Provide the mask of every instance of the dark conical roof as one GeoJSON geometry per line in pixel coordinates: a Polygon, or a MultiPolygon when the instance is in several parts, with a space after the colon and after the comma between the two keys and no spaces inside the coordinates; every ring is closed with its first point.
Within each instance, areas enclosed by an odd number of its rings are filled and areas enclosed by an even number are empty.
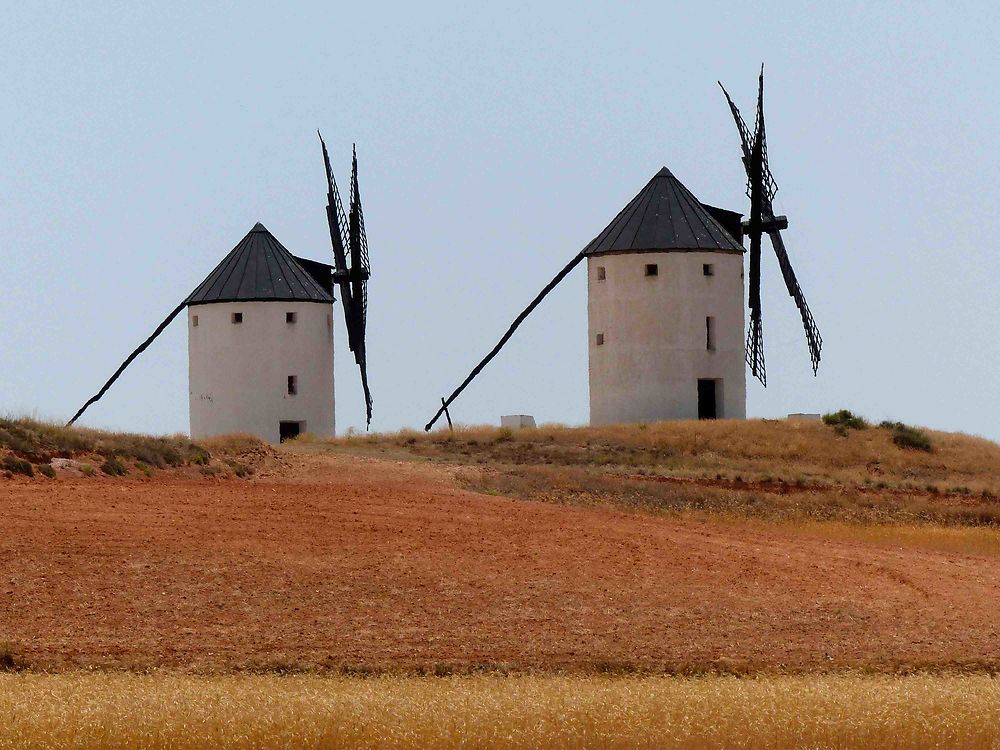
{"type": "Polygon", "coordinates": [[[259,221],[250,231],[208,276],[188,297],[187,303],[192,305],[220,302],[251,301],[294,301],[332,303],[333,298],[302,265],[259,221]]]}
{"type": "Polygon", "coordinates": [[[667,168],[663,167],[596,238],[583,250],[586,255],[598,255],[608,253],[666,251],[709,251],[743,253],[744,248],[667,168]]]}

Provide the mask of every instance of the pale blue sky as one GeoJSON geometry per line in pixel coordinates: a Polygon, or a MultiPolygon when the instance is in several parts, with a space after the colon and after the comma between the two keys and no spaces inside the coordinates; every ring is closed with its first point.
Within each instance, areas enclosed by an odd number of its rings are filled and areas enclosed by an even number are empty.
{"type": "MultiPolygon", "coordinates": [[[[813,379],[794,304],[784,292],[773,255],[765,255],[764,319],[769,388],[749,380],[748,412],[759,417],[849,407],[866,414],[1000,438],[1000,258],[998,244],[1000,16],[995,3],[698,3],[672,6],[659,2],[625,6],[536,3],[483,8],[462,4],[266,6],[189,4],[21,5],[5,9],[0,116],[0,256],[5,280],[0,297],[0,412],[66,419],[177,303],[192,290],[259,219],[295,254],[328,260],[324,178],[315,129],[322,128],[343,184],[357,140],[371,256],[369,350],[376,430],[421,425],[543,284],[665,164],[703,201],[746,211],[737,136],[716,81],[722,78],[745,111],[752,109],[756,69],[766,61],[770,163],[780,187],[775,209],[791,219],[785,242],[826,343],[819,377],[813,379]]],[[[579,268],[544,304],[452,410],[462,422],[494,422],[501,413],[532,413],[540,420],[583,424],[587,418],[585,277],[579,268]]],[[[155,432],[187,430],[186,327],[177,321],[84,418],[88,425],[155,432]]],[[[361,393],[338,310],[338,425],[364,425],[361,393]]]]}

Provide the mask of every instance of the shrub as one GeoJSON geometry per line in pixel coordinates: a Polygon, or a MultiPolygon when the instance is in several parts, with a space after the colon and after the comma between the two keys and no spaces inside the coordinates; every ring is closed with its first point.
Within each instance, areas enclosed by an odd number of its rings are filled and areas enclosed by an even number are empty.
{"type": "Polygon", "coordinates": [[[863,418],[846,409],[842,409],[836,412],[824,414],[822,419],[824,423],[835,428],[839,427],[843,430],[850,429],[855,429],[860,430],[869,427],[867,421],[863,418]]]}
{"type": "Polygon", "coordinates": [[[96,469],[92,465],[87,463],[82,463],[79,468],[82,474],[87,477],[93,477],[96,473],[96,469]]]}
{"type": "Polygon", "coordinates": [[[56,478],[56,473],[53,467],[49,464],[44,464],[37,467],[39,473],[48,478],[52,479],[56,478]]]}
{"type": "Polygon", "coordinates": [[[191,464],[203,466],[207,466],[210,463],[211,455],[208,450],[196,444],[191,443],[188,447],[188,459],[191,464]]]}
{"type": "Polygon", "coordinates": [[[115,456],[109,456],[100,467],[102,472],[110,476],[123,476],[128,474],[128,471],[124,464],[115,456]]]}
{"type": "Polygon", "coordinates": [[[932,443],[930,437],[926,432],[900,422],[884,421],[880,423],[880,428],[891,430],[893,443],[902,448],[920,450],[928,452],[932,451],[932,443]]]}
{"type": "Polygon", "coordinates": [[[136,469],[140,471],[144,476],[149,477],[153,476],[153,469],[147,464],[139,460],[136,464],[136,469]]]}
{"type": "Polygon", "coordinates": [[[212,466],[201,466],[200,473],[205,476],[215,476],[219,474],[219,468],[212,466]]]}
{"type": "Polygon", "coordinates": [[[6,456],[0,463],[3,469],[16,474],[21,474],[30,477],[34,475],[32,464],[28,461],[19,458],[15,456],[6,456]]]}
{"type": "Polygon", "coordinates": [[[496,435],[493,439],[493,443],[497,444],[514,441],[512,429],[504,427],[497,431],[496,435]]]}
{"type": "Polygon", "coordinates": [[[233,459],[229,458],[224,461],[232,470],[237,477],[242,478],[248,477],[253,473],[253,469],[233,459]]]}

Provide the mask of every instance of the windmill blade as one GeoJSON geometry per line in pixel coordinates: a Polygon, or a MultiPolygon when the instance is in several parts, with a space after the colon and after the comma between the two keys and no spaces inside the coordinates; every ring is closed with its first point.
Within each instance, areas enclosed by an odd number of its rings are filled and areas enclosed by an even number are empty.
{"type": "Polygon", "coordinates": [[[762,87],[758,103],[758,114],[748,159],[743,159],[747,170],[749,185],[749,195],[751,204],[748,230],[751,240],[749,266],[749,297],[748,304],[751,314],[750,323],[748,329],[746,358],[753,375],[766,387],[766,373],[763,348],[761,299],[760,290],[760,269],[763,221],[763,209],[766,196],[763,169],[763,148],[764,142],[762,100],[762,87]]]}
{"type": "Polygon", "coordinates": [[[754,144],[760,148],[760,162],[757,171],[761,178],[762,194],[763,203],[770,206],[778,190],[776,182],[769,168],[763,105],[764,81],[762,64],[759,79],[758,98],[754,137],[754,144]]]}
{"type": "Polygon", "coordinates": [[[344,212],[339,192],[331,166],[328,151],[321,134],[317,131],[320,138],[328,187],[328,198],[327,215],[332,247],[334,257],[335,277],[339,287],[345,318],[348,322],[349,347],[353,351],[355,347],[351,334],[350,320],[353,306],[347,266],[345,248],[348,224],[344,212]]]}
{"type": "Polygon", "coordinates": [[[823,340],[793,270],[779,230],[768,231],[789,295],[794,299],[796,305],[799,310],[815,375],[817,374],[820,361],[823,340]]]}
{"type": "Polygon", "coordinates": [[[741,143],[745,168],[749,171],[749,165],[750,153],[752,141],[752,136],[738,108],[721,82],[717,81],[724,94],[733,116],[741,139],[741,143]]]}
{"type": "Polygon", "coordinates": [[[331,166],[327,148],[320,133],[320,138],[328,186],[328,198],[327,215],[335,263],[334,279],[338,284],[344,311],[349,346],[359,367],[366,406],[366,424],[370,427],[373,402],[368,382],[365,343],[366,313],[367,309],[368,252],[358,186],[356,150],[353,157],[350,196],[350,216],[346,215],[331,166]],[[348,267],[348,253],[350,257],[350,267],[348,267]]]}
{"type": "Polygon", "coordinates": [[[365,339],[367,319],[367,283],[370,277],[370,265],[358,177],[358,161],[355,147],[352,154],[352,168],[350,198],[349,231],[351,266],[350,270],[352,305],[352,317],[348,324],[351,330],[354,343],[353,349],[356,362],[359,366],[366,405],[367,425],[370,426],[373,402],[368,383],[365,339]]]}
{"type": "Polygon", "coordinates": [[[354,305],[354,325],[359,346],[363,343],[366,324],[367,302],[366,283],[370,275],[367,241],[358,178],[358,163],[355,147],[352,157],[352,172],[351,177],[349,227],[352,297],[354,305]]]}

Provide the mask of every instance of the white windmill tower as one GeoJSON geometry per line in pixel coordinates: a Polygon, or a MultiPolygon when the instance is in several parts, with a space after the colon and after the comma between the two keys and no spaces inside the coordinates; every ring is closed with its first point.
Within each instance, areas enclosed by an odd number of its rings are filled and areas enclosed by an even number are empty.
{"type": "Polygon", "coordinates": [[[331,436],[335,432],[332,305],[332,266],[294,257],[263,225],[258,222],[188,298],[190,430],[192,438],[245,431],[274,443],[307,431],[322,436],[331,436]]]}
{"type": "Polygon", "coordinates": [[[740,214],[701,204],[665,166],[583,251],[588,261],[588,305],[590,424],[705,418],[744,418],[746,398],[743,295],[743,247],[740,243],[740,214]]]}

